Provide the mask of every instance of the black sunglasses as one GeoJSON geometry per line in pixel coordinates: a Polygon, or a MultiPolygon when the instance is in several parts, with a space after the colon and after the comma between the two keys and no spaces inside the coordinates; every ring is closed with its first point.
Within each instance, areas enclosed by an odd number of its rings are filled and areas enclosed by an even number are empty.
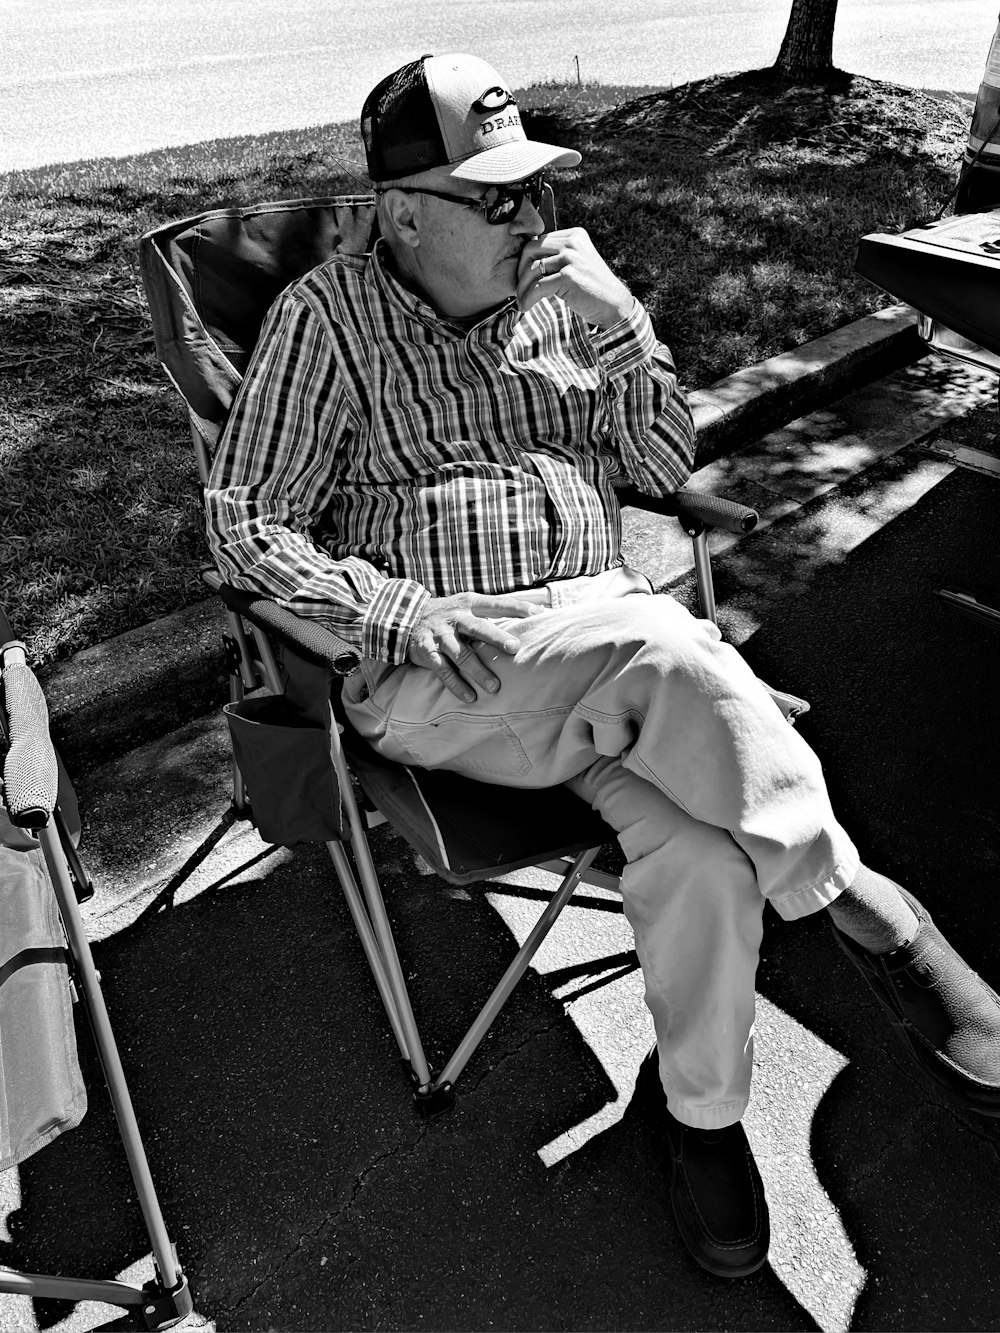
{"type": "MultiPolygon", "coordinates": [[[[524,198],[528,200],[537,211],[542,201],[545,186],[544,173],[537,174],[517,184],[490,186],[482,196],[471,198],[420,187],[391,186],[386,188],[399,188],[405,193],[420,193],[456,203],[482,213],[486,222],[492,225],[498,225],[511,221],[520,211],[524,198]]],[[[385,188],[378,192],[385,193],[385,188]]]]}

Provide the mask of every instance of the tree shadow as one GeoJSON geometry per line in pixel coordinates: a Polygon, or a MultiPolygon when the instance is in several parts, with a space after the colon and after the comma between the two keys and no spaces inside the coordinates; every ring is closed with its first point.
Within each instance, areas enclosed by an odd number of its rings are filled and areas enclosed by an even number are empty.
{"type": "Polygon", "coordinates": [[[967,125],[954,109],[916,92],[921,114],[904,113],[893,86],[835,71],[827,81],[805,85],[760,70],[705,79],[648,96],[579,125],[557,110],[526,111],[530,133],[581,149],[583,162],[559,187],[560,215],[570,223],[587,227],[598,248],[648,306],[660,336],[672,347],[684,384],[698,387],[874,310],[883,301],[874,288],[860,285],[853,270],[857,239],[868,231],[898,231],[924,216],[949,192],[955,173],[939,164],[943,148],[954,146],[956,167],[967,125]],[[741,325],[754,325],[754,354],[749,357],[741,325]],[[775,311],[770,342],[762,330],[775,311]],[[940,135],[926,132],[928,122],[941,124],[940,135]]]}
{"type": "MultiPolygon", "coordinates": [[[[150,227],[203,210],[285,197],[359,192],[357,130],[341,126],[301,132],[294,147],[281,134],[9,177],[4,201],[10,236],[0,260],[0,280],[7,292],[3,313],[5,412],[11,423],[5,466],[8,495],[25,498],[6,512],[22,628],[38,662],[51,660],[197,599],[204,546],[185,413],[157,364],[137,267],[137,241],[150,227]],[[219,168],[222,160],[240,162],[240,170],[219,168]]],[[[588,227],[598,247],[647,305],[660,336],[671,346],[685,386],[697,387],[847,323],[884,302],[852,274],[855,243],[866,230],[899,230],[947,192],[952,176],[939,164],[943,144],[964,134],[964,118],[935,100],[858,77],[837,73],[820,85],[791,84],[763,70],[686,84],[576,122],[555,110],[524,108],[528,130],[556,142],[571,141],[585,154],[578,171],[562,174],[558,188],[561,219],[588,227]],[[941,136],[911,130],[918,109],[922,127],[939,118],[941,136]]]]}

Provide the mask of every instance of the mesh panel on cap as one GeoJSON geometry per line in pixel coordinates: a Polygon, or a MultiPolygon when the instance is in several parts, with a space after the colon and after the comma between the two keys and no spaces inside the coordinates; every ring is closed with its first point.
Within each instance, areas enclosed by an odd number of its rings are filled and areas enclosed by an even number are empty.
{"type": "Polygon", "coordinates": [[[387,76],[369,94],[362,109],[361,130],[365,146],[369,174],[373,181],[392,180],[434,167],[446,161],[446,154],[433,104],[427,86],[423,56],[387,76]]]}

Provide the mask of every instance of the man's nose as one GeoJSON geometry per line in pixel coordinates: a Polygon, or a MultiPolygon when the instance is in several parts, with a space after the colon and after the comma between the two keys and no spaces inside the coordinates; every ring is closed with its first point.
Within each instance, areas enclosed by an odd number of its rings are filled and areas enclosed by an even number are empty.
{"type": "Polygon", "coordinates": [[[525,194],[518,212],[510,225],[512,230],[518,234],[526,234],[530,236],[540,235],[545,229],[544,221],[539,211],[525,194]]]}

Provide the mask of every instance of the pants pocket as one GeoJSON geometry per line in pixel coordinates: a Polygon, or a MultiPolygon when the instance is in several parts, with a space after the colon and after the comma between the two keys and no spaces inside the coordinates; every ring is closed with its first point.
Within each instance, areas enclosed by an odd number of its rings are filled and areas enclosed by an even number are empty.
{"type": "Polygon", "coordinates": [[[425,768],[443,768],[502,783],[522,778],[531,769],[531,761],[516,734],[503,717],[476,715],[457,710],[440,715],[427,723],[401,722],[392,718],[388,720],[383,744],[387,756],[425,768]]]}

